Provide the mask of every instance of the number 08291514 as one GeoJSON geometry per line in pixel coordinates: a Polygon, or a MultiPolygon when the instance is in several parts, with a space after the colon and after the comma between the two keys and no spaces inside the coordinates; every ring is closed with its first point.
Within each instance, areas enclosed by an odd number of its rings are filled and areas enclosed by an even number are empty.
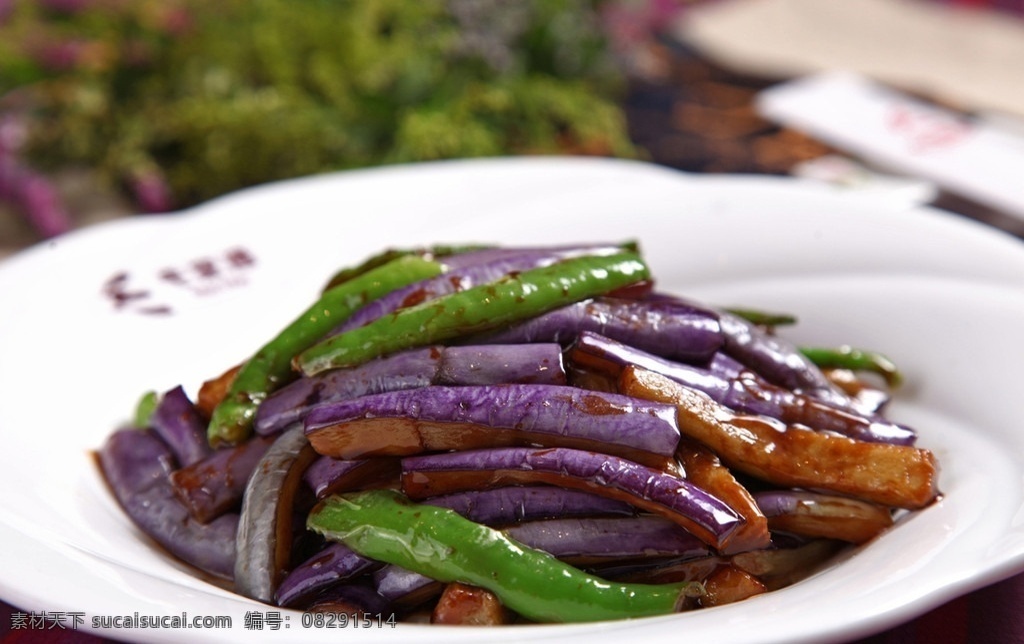
{"type": "Polygon", "coordinates": [[[371,614],[365,613],[358,615],[352,615],[342,612],[303,612],[301,620],[303,628],[382,628],[386,626],[395,627],[396,619],[394,614],[371,614]]]}

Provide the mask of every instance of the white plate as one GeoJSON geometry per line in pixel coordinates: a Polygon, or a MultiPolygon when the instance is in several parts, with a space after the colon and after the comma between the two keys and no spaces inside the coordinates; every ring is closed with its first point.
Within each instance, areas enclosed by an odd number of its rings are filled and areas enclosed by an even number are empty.
{"type": "Polygon", "coordinates": [[[104,633],[133,640],[302,640],[416,641],[543,640],[609,642],[623,637],[676,642],[681,631],[694,641],[739,642],[840,641],[893,625],[966,591],[1024,570],[1024,440],[1018,366],[1024,363],[1024,246],[1014,239],[941,212],[786,179],[688,176],[638,163],[575,159],[518,159],[434,164],[332,175],[272,185],[232,195],[177,216],[143,217],[81,231],[14,257],[0,266],[0,423],[6,444],[0,454],[0,479],[6,492],[0,513],[0,597],[27,610],[83,613],[87,626],[93,616],[179,614],[232,617],[231,630],[141,630],[104,633]],[[388,246],[472,240],[535,244],[624,238],[640,240],[662,288],[723,304],[743,304],[795,312],[802,322],[788,334],[803,343],[850,343],[886,351],[905,368],[910,385],[891,410],[894,418],[915,425],[942,462],[943,500],[901,524],[839,565],[793,587],[735,605],[664,618],[612,624],[487,629],[400,626],[396,629],[303,629],[296,613],[282,631],[244,629],[245,612],[263,608],[206,582],[154,549],[134,529],[104,488],[89,455],[127,417],[141,391],[184,384],[192,394],[200,382],[241,359],[306,305],[333,270],[388,246]]]}

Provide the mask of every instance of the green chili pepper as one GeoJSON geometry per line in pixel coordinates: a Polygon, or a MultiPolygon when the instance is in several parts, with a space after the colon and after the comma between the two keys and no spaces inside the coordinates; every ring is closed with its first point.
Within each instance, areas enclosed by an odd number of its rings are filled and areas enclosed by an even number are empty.
{"type": "Polygon", "coordinates": [[[504,605],[530,620],[542,622],[582,622],[668,614],[681,610],[689,598],[703,595],[704,589],[700,583],[644,584],[610,582],[563,563],[546,553],[520,544],[499,531],[468,520],[451,510],[434,506],[415,504],[396,492],[388,490],[373,490],[364,492],[327,498],[312,511],[307,522],[308,527],[366,557],[397,565],[443,582],[460,582],[488,589],[500,598],[504,605]]]}
{"type": "Polygon", "coordinates": [[[268,394],[294,377],[290,361],[300,352],[306,349],[363,305],[392,291],[417,281],[441,274],[441,265],[414,255],[400,257],[382,266],[370,270],[323,293],[320,299],[246,362],[235,378],[224,400],[214,410],[208,429],[208,440],[213,447],[242,442],[251,435],[253,418],[259,405],[268,394]]]}
{"type": "Polygon", "coordinates": [[[490,247],[483,245],[436,245],[431,247],[403,249],[388,249],[370,257],[357,266],[345,268],[334,274],[328,282],[324,290],[330,289],[378,267],[382,266],[396,259],[411,255],[415,255],[428,259],[436,259],[471,251],[484,249],[490,247]]]}
{"type": "Polygon", "coordinates": [[[444,341],[464,335],[487,331],[646,279],[649,275],[648,267],[636,253],[628,252],[609,256],[585,256],[566,260],[547,266],[511,275],[492,283],[449,294],[384,316],[364,326],[329,338],[304,351],[296,358],[295,366],[308,376],[331,369],[356,366],[374,358],[397,351],[444,341]]]}
{"type": "Polygon", "coordinates": [[[159,394],[155,391],[146,391],[140,398],[136,405],[134,416],[134,427],[139,428],[145,428],[149,426],[150,420],[159,402],[159,394]]]}
{"type": "Polygon", "coordinates": [[[800,351],[809,359],[820,368],[834,368],[873,372],[882,376],[890,388],[897,388],[902,382],[902,375],[894,363],[886,357],[878,353],[858,349],[848,346],[834,348],[801,347],[800,351]]]}
{"type": "Polygon", "coordinates": [[[787,325],[792,325],[797,322],[797,318],[790,314],[751,309],[739,308],[730,308],[725,310],[730,313],[744,319],[753,324],[764,327],[771,327],[787,325]]]}

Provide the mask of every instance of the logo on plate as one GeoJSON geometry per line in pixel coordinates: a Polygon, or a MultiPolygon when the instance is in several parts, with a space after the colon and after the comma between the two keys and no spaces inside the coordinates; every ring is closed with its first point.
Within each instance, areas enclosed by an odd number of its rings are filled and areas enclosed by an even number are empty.
{"type": "Polygon", "coordinates": [[[213,255],[201,257],[179,264],[165,266],[144,274],[133,274],[127,270],[119,271],[106,280],[102,287],[102,295],[110,301],[115,309],[144,315],[161,316],[173,314],[174,310],[171,303],[183,293],[193,297],[209,297],[228,290],[245,286],[248,282],[248,271],[257,263],[254,255],[245,248],[235,247],[213,255]]]}

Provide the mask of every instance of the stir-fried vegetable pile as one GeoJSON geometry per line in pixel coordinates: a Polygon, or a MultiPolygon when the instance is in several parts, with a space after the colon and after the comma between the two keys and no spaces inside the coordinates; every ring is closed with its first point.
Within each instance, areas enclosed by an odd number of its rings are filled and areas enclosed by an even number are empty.
{"type": "Polygon", "coordinates": [[[114,432],[99,451],[99,463],[112,490],[134,523],[172,554],[206,572],[231,581],[238,593],[276,606],[458,624],[591,621],[656,615],[733,602],[788,585],[808,575],[849,544],[864,544],[893,525],[897,513],[924,508],[938,497],[936,458],[915,445],[915,431],[885,418],[882,411],[900,374],[884,357],[857,349],[796,348],[777,335],[773,325],[795,320],[748,311],[717,309],[659,292],[635,243],[542,248],[438,247],[386,252],[333,277],[317,302],[243,363],[202,384],[194,402],[181,387],[142,400],[133,426],[114,432]]]}

